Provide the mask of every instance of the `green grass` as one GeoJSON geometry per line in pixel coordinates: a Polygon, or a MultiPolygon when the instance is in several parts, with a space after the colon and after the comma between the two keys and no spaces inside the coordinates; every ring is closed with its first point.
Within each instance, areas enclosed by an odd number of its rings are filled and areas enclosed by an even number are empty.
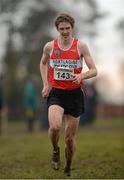
{"type": "MultiPolygon", "coordinates": [[[[101,120],[97,120],[95,124],[91,127],[80,128],[77,134],[76,138],[77,142],[77,146],[76,151],[73,162],[72,178],[93,179],[120,179],[124,179],[124,148],[123,144],[124,132],[124,124],[123,120],[101,120]]],[[[23,178],[56,179],[62,179],[66,177],[63,175],[64,159],[64,144],[63,140],[64,138],[63,129],[62,131],[60,140],[61,154],[61,167],[59,171],[55,171],[51,168],[50,164],[51,152],[51,146],[50,142],[48,138],[47,132],[36,132],[32,135],[24,133],[9,133],[0,137],[0,178],[9,178],[14,179],[23,178]]],[[[19,129],[19,124],[14,123],[13,126],[15,129],[16,125],[19,129]]],[[[11,126],[12,129],[12,123],[11,126]]]]}

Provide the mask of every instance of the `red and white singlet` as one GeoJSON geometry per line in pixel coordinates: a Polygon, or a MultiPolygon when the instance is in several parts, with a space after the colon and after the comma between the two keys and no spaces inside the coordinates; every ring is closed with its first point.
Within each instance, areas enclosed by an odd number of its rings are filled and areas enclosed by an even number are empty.
{"type": "Polygon", "coordinates": [[[82,69],[82,60],[81,60],[79,55],[77,46],[78,42],[78,39],[73,39],[73,40],[72,44],[70,48],[66,50],[60,48],[58,44],[58,39],[55,39],[53,48],[49,61],[49,82],[52,87],[60,89],[68,90],[72,90],[78,88],[82,86],[82,81],[80,84],[76,84],[72,83],[73,74],[77,74],[81,73],[82,69]]]}

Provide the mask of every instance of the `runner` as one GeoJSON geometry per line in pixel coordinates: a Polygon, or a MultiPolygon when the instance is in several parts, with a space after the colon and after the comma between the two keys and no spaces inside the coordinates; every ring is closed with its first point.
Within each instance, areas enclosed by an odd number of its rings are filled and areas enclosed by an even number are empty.
{"type": "Polygon", "coordinates": [[[74,18],[70,14],[62,13],[57,16],[55,20],[55,24],[56,28],[59,33],[59,35],[56,39],[45,44],[43,49],[43,53],[40,64],[40,70],[43,83],[42,96],[47,99],[48,108],[49,128],[49,136],[51,140],[53,148],[52,165],[54,169],[59,169],[60,163],[60,150],[58,142],[59,142],[59,137],[61,125],[64,118],[65,122],[65,157],[66,161],[65,163],[64,172],[66,176],[71,176],[71,168],[72,160],[74,152],[75,136],[79,123],[79,116],[83,113],[84,109],[84,97],[83,92],[81,88],[84,79],[88,79],[93,77],[97,75],[97,71],[89,50],[88,46],[83,42],[80,41],[76,38],[72,36],[75,22],[74,18]],[[88,67],[88,71],[83,73],[82,64],[84,59],[88,67]]]}

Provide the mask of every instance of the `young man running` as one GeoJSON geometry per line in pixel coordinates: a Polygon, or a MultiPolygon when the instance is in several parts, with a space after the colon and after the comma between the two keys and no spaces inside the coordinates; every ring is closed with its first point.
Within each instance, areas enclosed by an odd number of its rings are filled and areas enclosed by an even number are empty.
{"type": "Polygon", "coordinates": [[[43,53],[40,64],[40,70],[43,83],[42,96],[47,99],[48,107],[49,129],[49,135],[53,148],[52,165],[54,169],[58,169],[60,164],[60,151],[58,143],[60,130],[63,118],[64,116],[65,122],[65,159],[66,159],[64,171],[65,175],[70,176],[71,174],[71,167],[74,150],[74,140],[77,128],[78,128],[80,115],[84,112],[84,103],[83,92],[81,88],[84,79],[88,79],[93,77],[97,75],[96,67],[90,54],[89,50],[87,46],[84,42],[81,42],[76,38],[72,36],[75,21],[73,17],[68,14],[62,13],[57,16],[55,20],[55,24],[56,28],[59,33],[59,35],[56,39],[45,44],[43,49],[43,53]],[[82,65],[83,59],[84,59],[88,67],[88,71],[83,73],[82,65]]]}

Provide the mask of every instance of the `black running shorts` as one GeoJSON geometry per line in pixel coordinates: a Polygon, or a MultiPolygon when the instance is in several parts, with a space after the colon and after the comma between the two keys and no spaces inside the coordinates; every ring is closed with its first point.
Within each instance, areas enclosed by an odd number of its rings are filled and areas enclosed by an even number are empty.
{"type": "Polygon", "coordinates": [[[84,95],[82,90],[81,89],[81,88],[76,89],[72,90],[63,90],[55,88],[52,88],[49,95],[47,99],[48,108],[50,107],[48,106],[54,105],[58,105],[62,107],[63,109],[64,107],[64,114],[69,115],[71,115],[75,117],[79,117],[84,111],[84,95]]]}

